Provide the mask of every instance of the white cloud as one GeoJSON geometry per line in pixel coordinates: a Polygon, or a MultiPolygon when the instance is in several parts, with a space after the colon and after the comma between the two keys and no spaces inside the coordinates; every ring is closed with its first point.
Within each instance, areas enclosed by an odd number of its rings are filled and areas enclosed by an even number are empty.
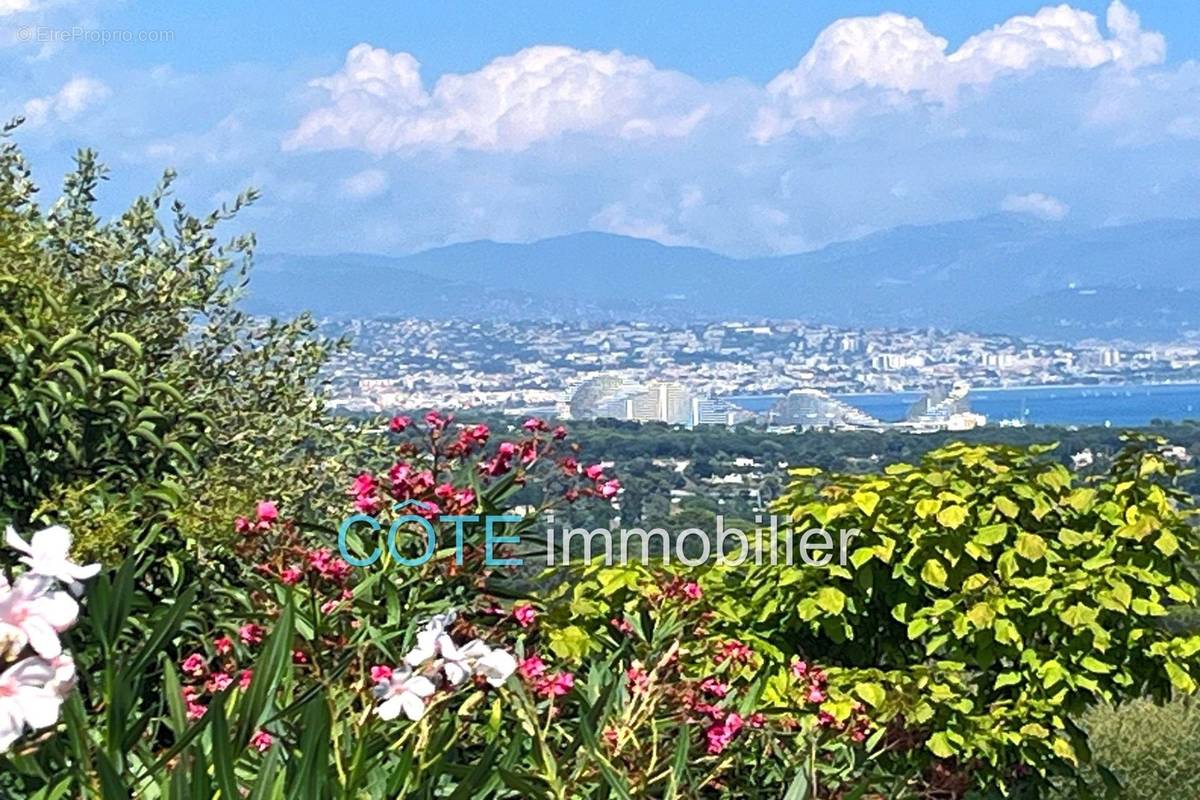
{"type": "Polygon", "coordinates": [[[53,121],[64,122],[74,119],[87,109],[108,98],[112,92],[103,82],[87,77],[79,76],[70,80],[53,94],[28,100],[24,105],[23,114],[31,128],[53,121]]]}
{"type": "Polygon", "coordinates": [[[340,184],[342,195],[357,199],[364,199],[378,195],[385,191],[389,183],[387,174],[380,169],[367,169],[346,178],[340,184]]]}
{"type": "Polygon", "coordinates": [[[699,94],[700,84],[684,75],[655,68],[649,61],[613,51],[606,53],[555,46],[534,46],[495,60],[473,73],[443,75],[428,92],[420,76],[418,63],[409,53],[393,53],[361,43],[350,50],[341,71],[310,83],[325,92],[329,103],[307,114],[283,141],[286,150],[318,150],[351,148],[383,153],[430,145],[489,151],[521,151],[533,144],[576,132],[630,138],[686,136],[709,112],[705,103],[686,99],[699,94]]]}
{"type": "Polygon", "coordinates": [[[30,0],[0,0],[0,17],[34,10],[34,3],[30,0]]]}
{"type": "Polygon", "coordinates": [[[1069,212],[1069,206],[1057,198],[1038,192],[1024,194],[1009,194],[1001,202],[1001,209],[1009,212],[1030,214],[1044,219],[1057,221],[1063,219],[1069,212]]]}
{"type": "Polygon", "coordinates": [[[946,53],[948,41],[929,32],[920,20],[892,13],[838,20],[821,32],[813,46],[795,68],[781,73],[766,86],[771,100],[760,110],[753,133],[757,141],[767,141],[800,128],[837,133],[845,130],[860,114],[923,103],[952,105],[963,87],[983,87],[1006,75],[1027,75],[1053,68],[1092,69],[1109,63],[1128,69],[1159,63],[1165,58],[1165,40],[1160,33],[1141,31],[1139,16],[1115,0],[1107,12],[1108,38],[1101,32],[1095,15],[1063,5],[1043,8],[1032,16],[1015,16],[989,30],[970,37],[954,53],[946,53]]]}

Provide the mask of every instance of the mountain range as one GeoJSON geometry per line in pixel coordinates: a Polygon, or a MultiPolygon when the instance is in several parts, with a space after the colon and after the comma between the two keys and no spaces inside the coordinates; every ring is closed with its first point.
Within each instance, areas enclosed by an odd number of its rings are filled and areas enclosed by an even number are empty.
{"type": "Polygon", "coordinates": [[[668,246],[648,240],[595,232],[579,233],[523,244],[474,241],[402,256],[352,254],[320,256],[276,254],[260,257],[252,275],[247,307],[258,313],[284,314],[306,309],[321,317],[391,317],[543,319],[644,319],[677,322],[688,320],[798,318],[850,327],[936,327],[1074,340],[1085,338],[1166,339],[1200,331],[1200,219],[1159,220],[1097,229],[1014,214],[1001,214],[975,219],[893,229],[800,254],[739,259],[692,247],[668,246]]]}

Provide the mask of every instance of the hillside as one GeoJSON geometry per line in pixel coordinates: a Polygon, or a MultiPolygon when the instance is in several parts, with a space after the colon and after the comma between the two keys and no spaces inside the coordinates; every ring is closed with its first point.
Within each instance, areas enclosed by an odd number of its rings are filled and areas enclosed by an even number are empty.
{"type": "Polygon", "coordinates": [[[263,257],[252,282],[250,309],[270,314],[309,309],[322,316],[381,316],[569,318],[641,317],[673,320],[740,317],[804,318],[848,326],[961,327],[1062,338],[1097,335],[1102,331],[1143,338],[1159,338],[1196,326],[1185,304],[1164,313],[1162,300],[1178,290],[1200,290],[1200,220],[1165,220],[1094,229],[1006,214],[926,226],[905,226],[811,252],[767,258],[735,259],[697,248],[665,246],[651,241],[589,231],[522,245],[483,241],[458,244],[400,257],[357,255],[263,257]],[[1078,288],[1103,289],[1104,304],[1074,292],[1078,288]],[[1113,306],[1122,308],[1121,324],[1113,326],[1113,306]]]}

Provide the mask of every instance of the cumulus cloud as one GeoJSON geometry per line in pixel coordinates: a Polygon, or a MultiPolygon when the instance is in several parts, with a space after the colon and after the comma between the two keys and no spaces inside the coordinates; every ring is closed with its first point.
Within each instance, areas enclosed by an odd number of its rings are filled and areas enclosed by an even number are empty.
{"type": "Polygon", "coordinates": [[[32,0],[0,0],[0,17],[20,13],[32,11],[35,7],[32,0]]]}
{"type": "Polygon", "coordinates": [[[688,102],[687,96],[699,94],[700,84],[683,74],[656,69],[651,62],[615,51],[605,53],[558,46],[534,46],[495,60],[473,73],[443,75],[429,91],[424,87],[418,62],[411,55],[360,44],[351,49],[340,72],[311,82],[311,86],[326,93],[326,104],[308,113],[283,141],[286,150],[363,149],[377,154],[432,145],[486,151],[521,151],[535,143],[574,133],[597,134],[625,138],[686,136],[709,112],[704,102],[688,102]]]}
{"type": "Polygon", "coordinates": [[[380,169],[367,169],[350,176],[341,181],[340,187],[343,195],[357,199],[363,199],[379,195],[385,191],[389,183],[387,174],[380,169]]]}
{"type": "Polygon", "coordinates": [[[766,87],[771,100],[759,111],[753,134],[761,143],[802,128],[836,133],[844,131],[860,114],[919,104],[952,105],[963,87],[983,87],[1002,77],[1028,75],[1051,68],[1092,69],[1108,64],[1127,69],[1163,62],[1166,43],[1161,33],[1142,31],[1138,15],[1116,0],[1106,12],[1107,37],[1102,33],[1095,15],[1064,5],[1043,8],[1031,16],[1014,16],[989,30],[970,37],[955,52],[947,53],[948,40],[930,33],[920,20],[893,13],[839,20],[824,29],[797,66],[776,76],[766,87]]]}
{"type": "Polygon", "coordinates": [[[1069,212],[1069,206],[1057,198],[1038,192],[1024,194],[1009,194],[1001,201],[1001,209],[1009,212],[1030,214],[1039,218],[1056,221],[1064,218],[1069,212]]]}
{"type": "Polygon", "coordinates": [[[103,82],[84,76],[78,76],[69,81],[53,94],[28,100],[24,105],[23,113],[29,125],[35,127],[52,121],[65,122],[74,119],[87,109],[108,98],[112,92],[103,82]]]}
{"type": "MultiPolygon", "coordinates": [[[[252,184],[265,192],[246,217],[268,250],[402,252],[468,239],[526,241],[593,228],[744,255],[795,252],[893,227],[983,216],[1000,208],[1088,225],[1114,221],[1200,214],[1200,62],[1177,58],[1159,67],[1165,45],[1120,4],[1098,19],[1063,6],[1004,20],[951,47],[933,24],[894,14],[832,22],[814,43],[799,42],[789,70],[770,84],[734,77],[707,83],[626,53],[540,46],[505,55],[457,75],[433,75],[407,53],[361,45],[314,74],[307,59],[287,66],[242,63],[203,69],[162,66],[151,51],[73,52],[30,66],[25,53],[0,47],[1,88],[10,114],[25,110],[42,127],[23,137],[37,163],[54,163],[84,140],[127,169],[114,170],[112,196],[134,195],[164,165],[179,168],[181,197],[223,199],[227,192],[252,184]],[[778,129],[758,143],[750,134],[760,108],[777,114],[778,129]]],[[[41,13],[68,0],[33,0],[41,13]]]]}

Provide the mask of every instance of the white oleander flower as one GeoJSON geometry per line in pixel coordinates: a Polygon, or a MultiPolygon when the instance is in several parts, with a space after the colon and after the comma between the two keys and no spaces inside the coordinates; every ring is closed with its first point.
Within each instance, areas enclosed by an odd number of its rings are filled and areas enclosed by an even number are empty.
{"type": "Polygon", "coordinates": [[[53,590],[47,578],[27,573],[19,577],[11,587],[5,580],[0,586],[0,653],[7,653],[9,658],[15,658],[28,644],[40,656],[47,659],[57,658],[63,652],[58,633],[70,627],[77,619],[79,606],[67,592],[53,590]]]}
{"type": "Polygon", "coordinates": [[[71,656],[64,652],[60,656],[50,659],[50,663],[54,670],[54,677],[47,683],[47,688],[54,692],[59,698],[64,700],[76,686],[77,678],[76,666],[71,656]]]}
{"type": "Polygon", "coordinates": [[[444,613],[433,616],[417,634],[415,645],[404,658],[405,663],[412,667],[417,667],[438,656],[438,639],[445,634],[445,630],[453,623],[456,617],[456,612],[452,609],[444,613]]]}
{"type": "Polygon", "coordinates": [[[411,721],[419,721],[426,711],[426,700],[435,693],[436,687],[426,676],[413,674],[411,668],[403,667],[394,670],[389,680],[378,683],[375,688],[375,695],[383,701],[376,707],[376,713],[382,720],[393,720],[402,713],[411,721]]]}
{"type": "Polygon", "coordinates": [[[36,657],[29,657],[9,666],[0,676],[0,752],[7,751],[26,729],[37,730],[51,726],[57,721],[62,698],[53,686],[57,669],[49,661],[36,657]]]}
{"type": "Polygon", "coordinates": [[[453,686],[459,685],[478,670],[478,663],[492,654],[493,650],[480,639],[476,639],[459,648],[455,645],[448,635],[443,635],[439,640],[439,649],[443,660],[442,667],[443,672],[449,684],[453,686]]]}
{"type": "Polygon", "coordinates": [[[100,564],[80,565],[70,560],[71,533],[63,526],[52,526],[34,533],[28,543],[22,539],[11,526],[6,529],[5,540],[9,547],[25,554],[19,560],[28,566],[31,573],[60,581],[78,596],[83,589],[80,582],[96,575],[100,570],[100,564]]]}
{"type": "Polygon", "coordinates": [[[484,677],[491,686],[498,687],[504,684],[517,668],[517,663],[514,656],[510,652],[500,649],[492,649],[476,661],[476,672],[484,677]]]}

